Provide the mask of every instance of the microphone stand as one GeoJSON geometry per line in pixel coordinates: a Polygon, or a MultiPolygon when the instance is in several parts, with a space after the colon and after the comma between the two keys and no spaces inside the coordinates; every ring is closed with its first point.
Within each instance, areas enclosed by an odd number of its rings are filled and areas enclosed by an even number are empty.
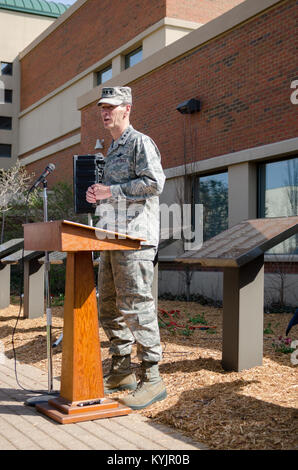
{"type": "MultiPolygon", "coordinates": [[[[53,390],[53,384],[52,351],[52,313],[51,308],[50,285],[50,270],[49,253],[47,250],[45,253],[45,261],[44,265],[45,271],[45,287],[46,309],[46,317],[47,347],[48,373],[48,393],[50,394],[53,390]]],[[[48,222],[48,210],[47,187],[47,181],[45,178],[43,181],[43,200],[44,218],[44,222],[48,222]]]]}
{"type": "MultiPolygon", "coordinates": [[[[26,400],[25,404],[30,406],[34,406],[39,403],[46,402],[51,398],[58,397],[59,393],[53,391],[53,378],[52,355],[52,313],[51,308],[50,285],[50,271],[49,252],[45,251],[45,260],[44,267],[45,271],[44,275],[45,285],[46,311],[46,323],[47,345],[48,376],[48,395],[43,395],[38,397],[34,397],[26,400]]],[[[43,206],[44,222],[48,222],[48,209],[47,186],[47,181],[45,177],[42,182],[43,184],[43,206]]]]}

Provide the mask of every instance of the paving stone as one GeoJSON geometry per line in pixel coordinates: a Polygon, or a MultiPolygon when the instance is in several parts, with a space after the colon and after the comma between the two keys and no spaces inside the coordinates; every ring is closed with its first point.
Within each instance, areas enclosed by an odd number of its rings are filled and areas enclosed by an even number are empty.
{"type": "MultiPolygon", "coordinates": [[[[30,397],[40,396],[33,391],[40,390],[47,396],[47,374],[35,367],[27,364],[16,363],[18,383],[15,376],[15,363],[13,359],[6,358],[0,364],[0,450],[103,450],[159,450],[196,450],[205,449],[206,447],[193,441],[172,429],[166,426],[154,423],[136,412],[123,416],[62,425],[37,412],[34,406],[27,406],[23,403],[30,397]]],[[[60,386],[59,379],[54,379],[54,390],[59,390],[60,386]]]]}

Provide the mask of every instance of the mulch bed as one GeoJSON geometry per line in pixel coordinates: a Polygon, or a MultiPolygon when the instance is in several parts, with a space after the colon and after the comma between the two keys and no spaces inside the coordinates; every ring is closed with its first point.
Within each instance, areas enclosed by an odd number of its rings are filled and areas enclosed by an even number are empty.
{"type": "MultiPolygon", "coordinates": [[[[286,327],[292,315],[287,313],[273,314],[264,314],[264,354],[263,365],[239,372],[226,372],[221,365],[222,321],[222,309],[205,306],[192,302],[166,301],[160,300],[160,328],[164,354],[159,368],[167,389],[168,395],[166,399],[138,412],[156,422],[166,424],[212,449],[267,450],[298,449],[298,408],[298,366],[291,363],[291,354],[276,352],[271,343],[280,336],[285,336],[286,327]],[[212,328],[203,330],[194,327],[206,327],[206,324],[197,322],[205,320],[212,328]],[[165,312],[172,312],[171,317],[165,312]],[[175,323],[183,326],[178,328],[175,323]]],[[[35,366],[45,371],[47,370],[45,317],[34,319],[24,319],[21,315],[15,331],[14,342],[17,361],[35,366]]],[[[0,339],[7,357],[13,358],[12,337],[19,311],[18,304],[13,304],[8,308],[0,310],[0,339]]],[[[63,324],[63,307],[52,307],[53,325],[53,341],[59,337],[63,324]]],[[[100,328],[103,368],[105,374],[110,368],[109,345],[104,332],[100,328]]],[[[61,368],[61,344],[54,349],[53,362],[54,376],[59,377],[61,368]]],[[[132,358],[136,373],[139,374],[139,363],[135,348],[132,358]]],[[[298,326],[294,326],[290,334],[292,340],[298,339],[298,326]]],[[[111,394],[112,398],[119,397],[123,394],[111,394]]]]}

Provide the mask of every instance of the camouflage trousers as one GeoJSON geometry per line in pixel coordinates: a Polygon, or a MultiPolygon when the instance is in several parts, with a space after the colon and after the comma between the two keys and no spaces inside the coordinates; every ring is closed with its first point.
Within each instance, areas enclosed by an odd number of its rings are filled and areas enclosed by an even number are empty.
{"type": "Polygon", "coordinates": [[[100,255],[100,264],[98,280],[99,298],[99,320],[110,341],[110,354],[115,355],[122,355],[131,354],[132,344],[137,343],[138,355],[143,361],[157,362],[161,360],[162,354],[158,321],[152,290],[154,271],[153,263],[156,252],[155,248],[147,248],[136,251],[103,251],[100,255]]]}

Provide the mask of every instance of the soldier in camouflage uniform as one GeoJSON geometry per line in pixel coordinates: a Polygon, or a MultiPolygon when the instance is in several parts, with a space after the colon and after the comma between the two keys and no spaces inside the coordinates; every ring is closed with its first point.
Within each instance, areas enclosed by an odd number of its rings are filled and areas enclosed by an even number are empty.
{"type": "Polygon", "coordinates": [[[157,316],[152,290],[154,270],[153,264],[157,249],[159,236],[159,195],[163,189],[165,178],[161,165],[159,151],[154,142],[147,136],[137,131],[130,125],[129,118],[132,101],[130,87],[104,87],[99,104],[104,127],[109,130],[113,138],[105,160],[105,169],[102,184],[96,184],[88,188],[86,199],[91,203],[100,201],[96,212],[100,217],[98,227],[143,239],[141,250],[101,251],[99,275],[99,314],[100,321],[111,343],[112,365],[110,372],[104,379],[105,393],[128,389],[134,391],[119,401],[134,409],[140,409],[166,397],[166,390],[158,370],[158,363],[161,359],[162,354],[157,316]],[[138,354],[142,361],[142,380],[137,384],[135,373],[131,371],[130,358],[132,345],[137,342],[138,354]]]}

